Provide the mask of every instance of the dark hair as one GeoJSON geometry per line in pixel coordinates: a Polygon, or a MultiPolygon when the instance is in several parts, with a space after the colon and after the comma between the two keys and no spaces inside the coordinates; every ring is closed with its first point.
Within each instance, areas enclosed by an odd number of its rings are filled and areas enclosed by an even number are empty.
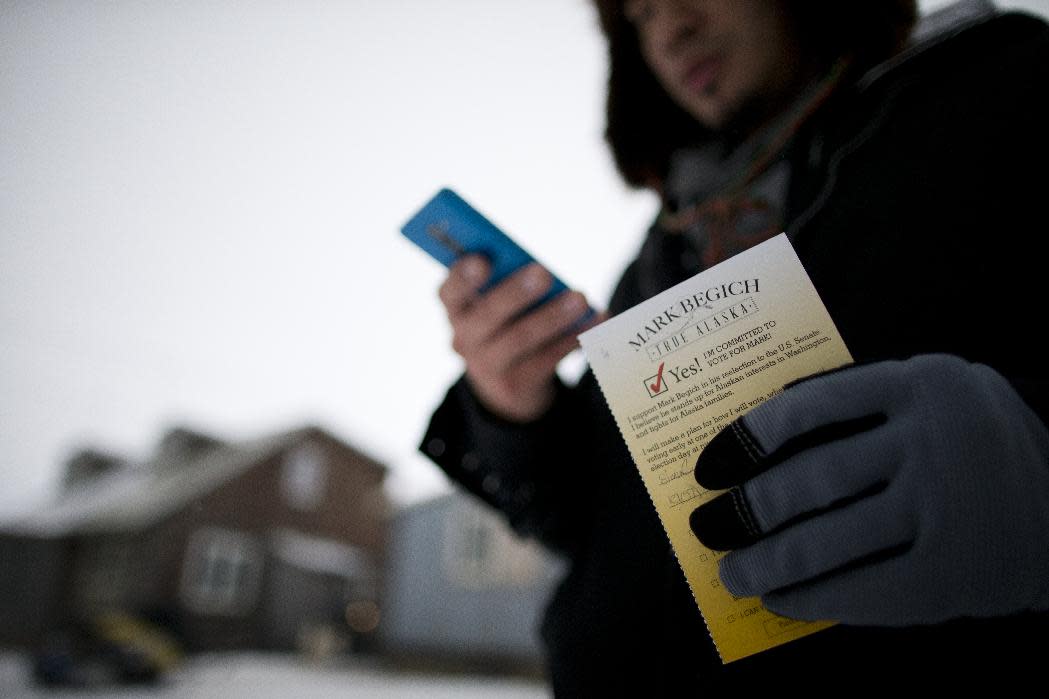
{"type": "MultiPolygon", "coordinates": [[[[711,138],[711,132],[670,99],[652,74],[643,58],[635,29],[623,12],[623,0],[595,0],[602,30],[608,42],[609,68],[605,135],[620,173],[630,185],[661,190],[668,168],[671,154],[682,146],[701,143],[711,138]]],[[[798,36],[798,41],[818,63],[829,68],[839,57],[852,56],[852,70],[861,70],[889,57],[899,49],[909,35],[917,16],[916,0],[780,0],[798,36]]]]}

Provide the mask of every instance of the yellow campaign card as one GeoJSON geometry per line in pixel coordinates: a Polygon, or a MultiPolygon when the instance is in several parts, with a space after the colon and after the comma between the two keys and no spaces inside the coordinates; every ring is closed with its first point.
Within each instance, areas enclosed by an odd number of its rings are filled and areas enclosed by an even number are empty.
{"type": "Polygon", "coordinates": [[[852,362],[848,350],[785,234],[780,235],[737,255],[583,333],[579,339],[665,529],[723,662],[734,661],[826,628],[832,622],[805,622],[782,618],[763,608],[758,598],[735,598],[721,585],[718,575],[719,554],[703,547],[689,528],[690,512],[719,493],[699,487],[693,475],[696,459],[709,440],[730,422],[779,393],[789,381],[852,362]]]}

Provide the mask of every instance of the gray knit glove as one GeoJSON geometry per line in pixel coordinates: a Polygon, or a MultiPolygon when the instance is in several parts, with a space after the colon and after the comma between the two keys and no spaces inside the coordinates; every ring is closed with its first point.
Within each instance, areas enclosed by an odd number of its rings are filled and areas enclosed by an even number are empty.
{"type": "Polygon", "coordinates": [[[924,355],[907,360],[852,366],[801,381],[728,426],[712,440],[697,461],[696,478],[706,489],[733,489],[692,512],[692,528],[704,545],[717,550],[737,549],[720,560],[723,585],[736,596],[760,596],[768,609],[790,618],[835,620],[850,624],[896,626],[933,623],[964,616],[987,617],[1049,608],[1049,431],[1006,380],[993,369],[948,355],[924,355]]]}

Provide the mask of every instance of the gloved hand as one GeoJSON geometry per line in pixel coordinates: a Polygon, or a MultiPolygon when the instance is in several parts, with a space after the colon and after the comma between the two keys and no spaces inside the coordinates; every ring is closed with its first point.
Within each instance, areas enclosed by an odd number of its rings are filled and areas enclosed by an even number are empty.
{"type": "Polygon", "coordinates": [[[803,380],[724,428],[699,456],[696,479],[707,489],[733,488],[692,512],[692,529],[705,545],[716,550],[737,549],[720,560],[720,576],[725,587],[736,596],[760,596],[768,609],[789,618],[837,620],[849,624],[899,626],[940,622],[962,616],[986,617],[1049,608],[1049,432],[1009,383],[993,369],[947,355],[925,355],[906,360],[852,366],[803,380]]]}

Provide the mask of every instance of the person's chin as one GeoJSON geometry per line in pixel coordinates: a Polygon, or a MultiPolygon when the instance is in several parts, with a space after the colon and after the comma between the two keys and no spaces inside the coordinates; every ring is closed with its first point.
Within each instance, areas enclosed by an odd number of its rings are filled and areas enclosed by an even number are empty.
{"type": "Polygon", "coordinates": [[[689,110],[692,116],[705,127],[714,131],[720,131],[730,124],[731,120],[731,112],[727,109],[727,105],[712,100],[707,102],[693,104],[691,109],[689,110]]]}

